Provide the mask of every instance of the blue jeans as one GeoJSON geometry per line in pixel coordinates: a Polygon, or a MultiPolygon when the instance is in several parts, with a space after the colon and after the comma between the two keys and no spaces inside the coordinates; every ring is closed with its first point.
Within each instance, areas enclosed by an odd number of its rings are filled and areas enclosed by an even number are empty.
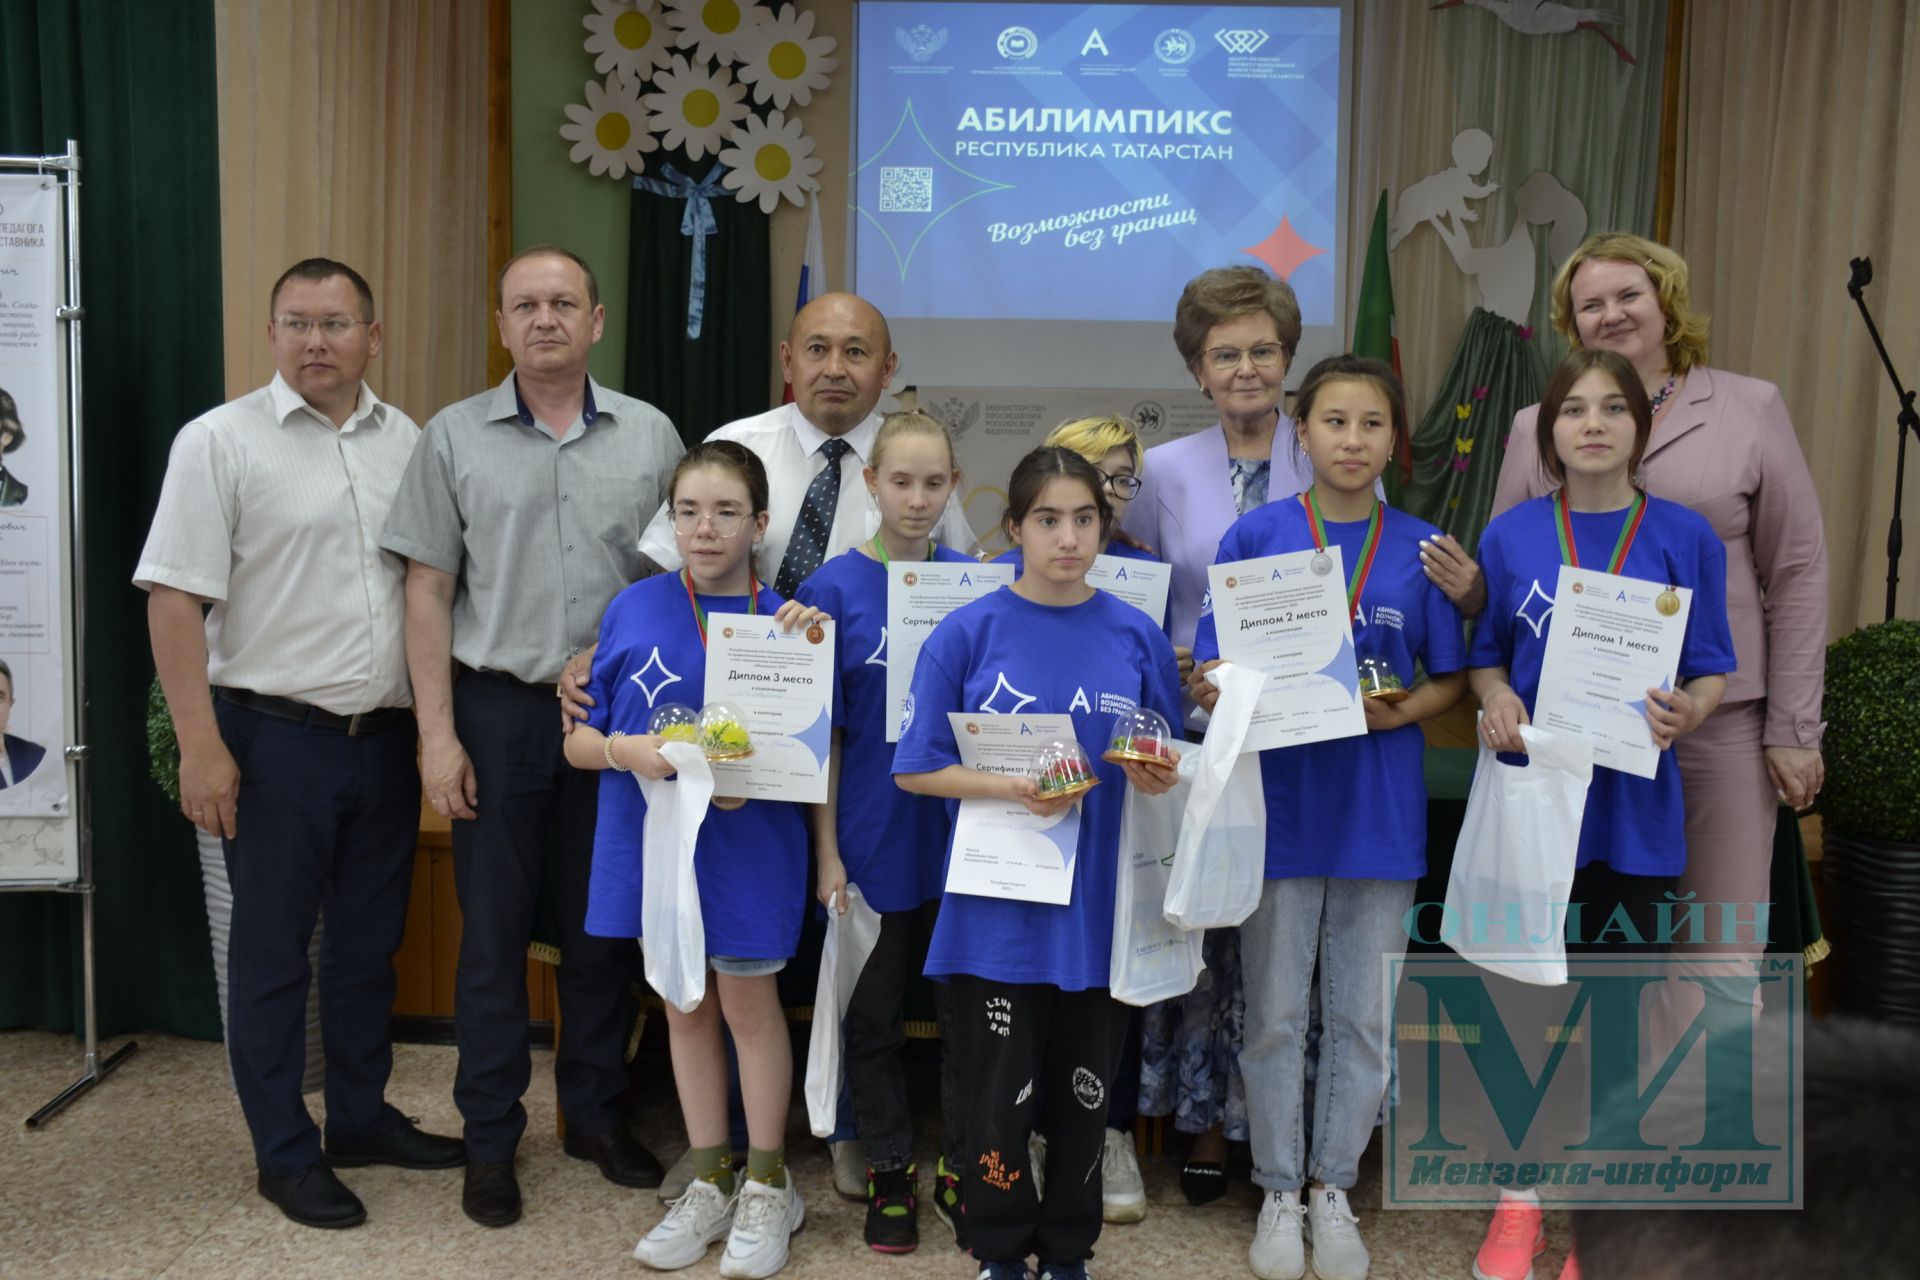
{"type": "Polygon", "coordinates": [[[1244,1075],[1255,1183],[1269,1190],[1297,1190],[1308,1180],[1342,1189],[1352,1187],[1388,1085],[1390,1048],[1383,955],[1403,953],[1407,942],[1402,916],[1414,902],[1416,881],[1307,878],[1267,880],[1258,909],[1239,927],[1246,1010],[1240,1065],[1244,1075]],[[1311,1158],[1307,1159],[1304,1129],[1305,1055],[1310,987],[1317,958],[1324,1029],[1318,1048],[1311,1158]]]}

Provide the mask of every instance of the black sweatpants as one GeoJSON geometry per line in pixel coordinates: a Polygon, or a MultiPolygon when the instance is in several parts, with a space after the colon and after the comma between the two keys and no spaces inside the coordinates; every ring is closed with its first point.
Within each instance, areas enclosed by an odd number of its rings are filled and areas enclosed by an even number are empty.
{"type": "Polygon", "coordinates": [[[1045,985],[1008,984],[957,974],[950,980],[956,1039],[961,1050],[960,1089],[965,1108],[963,1203],[974,1256],[984,1261],[1011,1262],[1032,1256],[1045,1263],[1076,1263],[1088,1258],[1102,1227],[1102,1168],[1108,1098],[1126,1024],[1126,1010],[1112,1001],[1106,988],[1069,992],[1045,985]],[[1044,1201],[1034,1193],[1026,1140],[1032,1130],[1047,1137],[1044,1201]],[[1042,1092],[1048,1101],[1036,1124],[1035,1106],[1042,1092]]]}

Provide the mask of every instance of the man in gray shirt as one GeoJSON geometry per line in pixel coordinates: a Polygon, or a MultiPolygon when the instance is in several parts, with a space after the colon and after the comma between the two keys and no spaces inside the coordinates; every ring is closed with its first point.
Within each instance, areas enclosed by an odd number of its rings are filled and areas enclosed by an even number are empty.
{"type": "Polygon", "coordinates": [[[669,421],[653,407],[605,389],[588,377],[588,357],[605,324],[593,274],[576,254],[539,245],[510,260],[498,279],[498,327],[516,368],[499,387],[443,410],[428,423],[384,529],[380,545],[406,558],[406,646],[421,734],[423,790],[436,811],[452,818],[456,887],[464,922],[456,984],[457,1102],[470,1154],[462,1207],[483,1226],[506,1226],[520,1217],[521,1197],[512,1161],[527,1118],[520,1100],[530,1080],[524,966],[544,877],[557,891],[562,962],[557,971],[562,1035],[554,1073],[569,1155],[594,1161],[609,1180],[628,1186],[656,1186],[663,1170],[621,1123],[634,945],[583,932],[599,779],[565,763],[556,691],[564,672],[584,675],[608,601],[646,571],[637,549],[641,529],[661,501],[682,446],[669,421]]]}

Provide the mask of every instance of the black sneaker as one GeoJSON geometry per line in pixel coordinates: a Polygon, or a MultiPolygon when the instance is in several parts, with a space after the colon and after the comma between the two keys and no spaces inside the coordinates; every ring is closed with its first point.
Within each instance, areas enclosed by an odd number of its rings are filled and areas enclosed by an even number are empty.
{"type": "Polygon", "coordinates": [[[934,1210],[937,1217],[953,1232],[956,1246],[963,1251],[970,1251],[970,1246],[961,1199],[961,1180],[959,1175],[951,1170],[942,1156],[937,1165],[934,1193],[934,1210]]]}
{"type": "Polygon", "coordinates": [[[917,1199],[914,1189],[916,1167],[910,1164],[906,1168],[881,1172],[868,1170],[868,1204],[863,1237],[871,1249],[885,1254],[905,1254],[916,1250],[918,1242],[917,1219],[917,1199]]]}

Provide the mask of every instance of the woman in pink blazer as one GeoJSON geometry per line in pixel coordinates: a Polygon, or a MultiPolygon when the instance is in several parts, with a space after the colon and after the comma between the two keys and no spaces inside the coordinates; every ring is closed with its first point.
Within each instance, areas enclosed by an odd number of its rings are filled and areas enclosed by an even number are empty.
{"type": "MultiPolygon", "coordinates": [[[[1780,391],[1771,383],[1705,366],[1707,319],[1689,311],[1687,264],[1674,251],[1636,236],[1603,232],[1587,239],[1558,271],[1552,291],[1554,325],[1574,347],[1613,349],[1634,364],[1657,411],[1640,478],[1649,494],[1684,504],[1707,518],[1727,549],[1727,605],[1737,660],[1721,705],[1699,730],[1674,744],[1683,784],[1687,862],[1677,892],[1701,902],[1748,904],[1740,918],[1752,922],[1754,906],[1770,899],[1770,865],[1778,803],[1809,807],[1823,784],[1821,707],[1828,619],[1828,563],[1817,495],[1780,391]]],[[[1534,406],[1518,413],[1509,437],[1492,513],[1553,489],[1536,455],[1534,406]]],[[[1766,943],[1750,925],[1729,935],[1721,930],[1721,912],[1708,908],[1709,936],[1674,939],[1692,950],[1758,955],[1766,943]]],[[[1490,1260],[1484,1247],[1475,1273],[1494,1280],[1508,1273],[1490,1260]]],[[[1515,1216],[1505,1234],[1534,1241],[1533,1223],[1515,1216]]],[[[1498,1212],[1488,1242],[1504,1229],[1498,1212]]]]}

